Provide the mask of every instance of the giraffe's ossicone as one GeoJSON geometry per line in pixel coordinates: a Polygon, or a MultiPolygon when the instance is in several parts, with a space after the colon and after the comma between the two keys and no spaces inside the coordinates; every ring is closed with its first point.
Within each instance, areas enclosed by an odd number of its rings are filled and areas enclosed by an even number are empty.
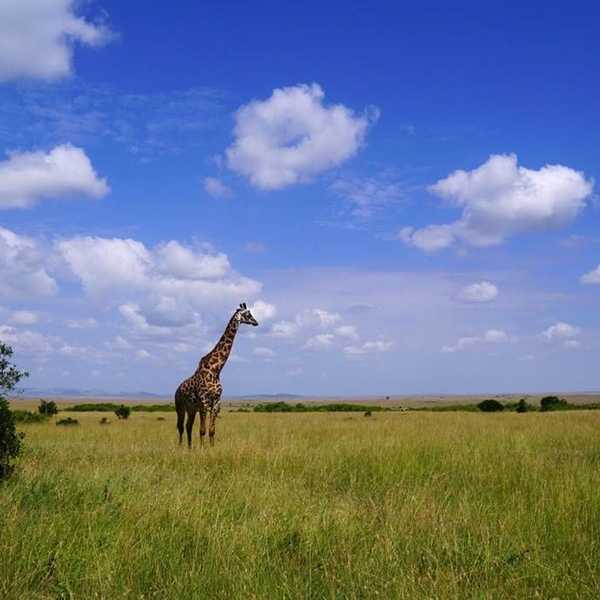
{"type": "Polygon", "coordinates": [[[220,412],[222,388],[220,381],[220,373],[229,356],[240,324],[258,325],[259,324],[243,302],[232,316],[222,336],[214,348],[200,360],[198,367],[192,376],[184,380],[178,387],[175,394],[175,403],[177,414],[177,426],[179,433],[179,443],[182,444],[185,417],[187,413],[186,429],[188,445],[191,449],[193,425],[197,411],[200,415],[200,439],[202,445],[206,431],[206,418],[209,417],[209,438],[211,445],[214,441],[216,417],[220,412]]]}

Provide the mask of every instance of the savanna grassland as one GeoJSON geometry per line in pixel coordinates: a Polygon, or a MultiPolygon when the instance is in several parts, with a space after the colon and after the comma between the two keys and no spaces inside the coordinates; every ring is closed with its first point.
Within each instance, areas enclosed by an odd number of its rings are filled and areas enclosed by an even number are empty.
{"type": "Polygon", "coordinates": [[[20,426],[27,436],[16,474],[0,488],[0,597],[6,599],[79,598],[532,598],[597,598],[600,583],[600,411],[571,412],[511,414],[392,412],[363,414],[266,414],[226,412],[219,421],[215,448],[194,449],[178,448],[174,414],[133,413],[129,420],[100,425],[101,413],[71,413],[81,424],[59,428],[53,422],[20,426]]]}

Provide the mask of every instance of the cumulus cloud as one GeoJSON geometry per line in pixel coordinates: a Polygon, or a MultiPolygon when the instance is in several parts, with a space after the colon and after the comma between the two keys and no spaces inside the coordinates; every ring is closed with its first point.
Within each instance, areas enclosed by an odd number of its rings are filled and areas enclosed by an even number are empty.
{"type": "Polygon", "coordinates": [[[261,323],[271,319],[275,316],[276,312],[276,307],[273,305],[265,302],[261,300],[257,300],[250,306],[250,310],[254,317],[261,323]]]}
{"type": "Polygon", "coordinates": [[[564,322],[558,322],[547,328],[542,334],[547,340],[566,340],[576,338],[580,334],[581,330],[577,327],[564,322]]]}
{"type": "Polygon", "coordinates": [[[344,347],[344,352],[349,355],[361,355],[371,353],[386,352],[390,350],[394,342],[379,340],[374,341],[367,341],[360,345],[352,345],[344,347]]]}
{"type": "Polygon", "coordinates": [[[336,335],[345,338],[349,339],[354,340],[358,339],[359,335],[358,334],[355,326],[349,325],[343,325],[338,327],[334,330],[336,335]]]}
{"type": "Polygon", "coordinates": [[[211,196],[215,198],[220,198],[224,199],[231,198],[233,194],[232,190],[221,181],[219,179],[212,177],[205,177],[203,180],[203,185],[206,192],[211,196]]]}
{"type": "MultiPolygon", "coordinates": [[[[139,241],[131,239],[91,237],[87,236],[58,241],[55,247],[69,272],[80,281],[87,295],[96,302],[119,307],[120,313],[136,334],[147,336],[170,336],[174,329],[201,324],[200,313],[212,313],[225,302],[230,302],[233,309],[240,301],[255,297],[263,286],[257,281],[237,274],[231,267],[226,255],[190,247],[173,240],[150,248],[139,241]]],[[[265,303],[260,307],[268,312],[275,309],[265,303]]]]}
{"type": "Polygon", "coordinates": [[[459,241],[478,247],[490,246],[500,244],[509,237],[523,232],[561,227],[573,221],[583,208],[593,189],[593,182],[585,178],[584,174],[562,165],[547,165],[535,171],[518,165],[516,154],[506,155],[493,155],[481,166],[471,171],[458,170],[428,188],[430,192],[448,201],[462,212],[461,217],[452,223],[440,225],[430,225],[421,229],[406,227],[400,231],[399,238],[407,244],[428,252],[446,248],[459,241]]]}
{"type": "Polygon", "coordinates": [[[0,162],[0,209],[23,208],[31,207],[40,200],[49,198],[82,197],[100,198],[106,195],[110,189],[105,179],[98,178],[89,159],[83,150],[69,144],[56,147],[47,153],[39,151],[18,153],[18,152],[9,153],[7,160],[0,162]]]}
{"type": "Polygon", "coordinates": [[[66,77],[72,73],[73,46],[75,42],[94,47],[100,46],[108,42],[114,35],[104,23],[93,23],[75,15],[76,0],[3,0],[0,4],[0,81],[21,78],[32,78],[50,80],[66,77]]]}
{"type": "Polygon", "coordinates": [[[27,355],[34,355],[45,354],[51,351],[53,347],[52,339],[36,331],[18,329],[14,327],[5,325],[0,325],[0,339],[3,342],[12,346],[15,351],[27,355]]]}
{"type": "Polygon", "coordinates": [[[226,157],[229,168],[247,177],[254,186],[263,189],[278,189],[294,184],[308,181],[317,175],[340,164],[355,154],[363,142],[370,120],[375,119],[367,114],[356,116],[351,109],[340,104],[327,106],[323,103],[324,93],[320,86],[315,83],[275,89],[268,100],[256,100],[239,108],[235,115],[234,142],[226,151],[226,157]]]}
{"type": "Polygon", "coordinates": [[[48,273],[45,266],[45,252],[36,241],[31,238],[19,235],[10,230],[0,227],[0,279],[2,283],[0,287],[0,297],[10,298],[49,296],[55,294],[58,288],[56,282],[48,273]]]}
{"type": "Polygon", "coordinates": [[[600,265],[594,269],[580,277],[580,282],[584,284],[600,284],[600,265]]]}
{"type": "Polygon", "coordinates": [[[509,336],[503,330],[493,329],[489,329],[481,336],[471,336],[459,338],[459,340],[453,345],[443,346],[442,351],[444,353],[455,353],[483,343],[497,344],[509,341],[509,336]]]}
{"type": "Polygon", "coordinates": [[[493,284],[483,280],[482,282],[474,283],[463,288],[459,294],[459,298],[467,302],[476,302],[483,303],[493,301],[498,295],[498,288],[493,284]]]}

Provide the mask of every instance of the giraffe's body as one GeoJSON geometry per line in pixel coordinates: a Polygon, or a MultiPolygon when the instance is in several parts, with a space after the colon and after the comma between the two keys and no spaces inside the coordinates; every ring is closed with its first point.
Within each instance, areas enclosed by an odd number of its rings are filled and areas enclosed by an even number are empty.
{"type": "Polygon", "coordinates": [[[191,447],[192,431],[196,413],[200,413],[200,438],[202,444],[206,433],[206,420],[208,415],[209,423],[209,438],[212,445],[214,440],[216,419],[220,409],[222,389],[220,381],[220,373],[230,354],[240,323],[259,325],[244,304],[242,304],[232,317],[215,348],[201,359],[195,373],[180,384],[175,394],[175,402],[177,414],[177,426],[179,433],[179,441],[182,442],[185,417],[187,413],[187,420],[185,426],[189,448],[191,447]]]}

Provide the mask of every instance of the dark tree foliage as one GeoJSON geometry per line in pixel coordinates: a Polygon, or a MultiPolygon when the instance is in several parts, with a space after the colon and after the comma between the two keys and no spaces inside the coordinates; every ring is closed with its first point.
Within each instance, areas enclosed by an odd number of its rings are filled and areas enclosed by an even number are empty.
{"type": "Polygon", "coordinates": [[[527,402],[525,398],[521,398],[517,404],[516,408],[516,412],[521,413],[528,412],[531,408],[529,404],[527,402]]]}
{"type": "Polygon", "coordinates": [[[130,415],[131,411],[131,408],[127,406],[123,405],[122,405],[114,411],[116,416],[120,419],[128,419],[130,415]]]}
{"type": "Polygon", "coordinates": [[[15,388],[21,379],[27,376],[27,373],[18,369],[11,362],[13,351],[11,347],[0,342],[0,481],[10,475],[14,467],[9,463],[21,452],[23,434],[17,432],[15,426],[15,421],[14,416],[4,395],[15,388]]]}
{"type": "Polygon", "coordinates": [[[56,403],[53,401],[48,401],[41,399],[38,408],[38,412],[43,415],[48,416],[52,416],[58,414],[58,409],[56,403]]]}
{"type": "Polygon", "coordinates": [[[494,412],[503,411],[505,407],[501,403],[494,399],[488,399],[481,402],[477,405],[479,409],[484,412],[494,412]]]}
{"type": "Polygon", "coordinates": [[[568,404],[565,400],[560,398],[556,396],[547,396],[542,398],[540,402],[540,411],[544,411],[564,410],[568,408],[568,404]]]}

